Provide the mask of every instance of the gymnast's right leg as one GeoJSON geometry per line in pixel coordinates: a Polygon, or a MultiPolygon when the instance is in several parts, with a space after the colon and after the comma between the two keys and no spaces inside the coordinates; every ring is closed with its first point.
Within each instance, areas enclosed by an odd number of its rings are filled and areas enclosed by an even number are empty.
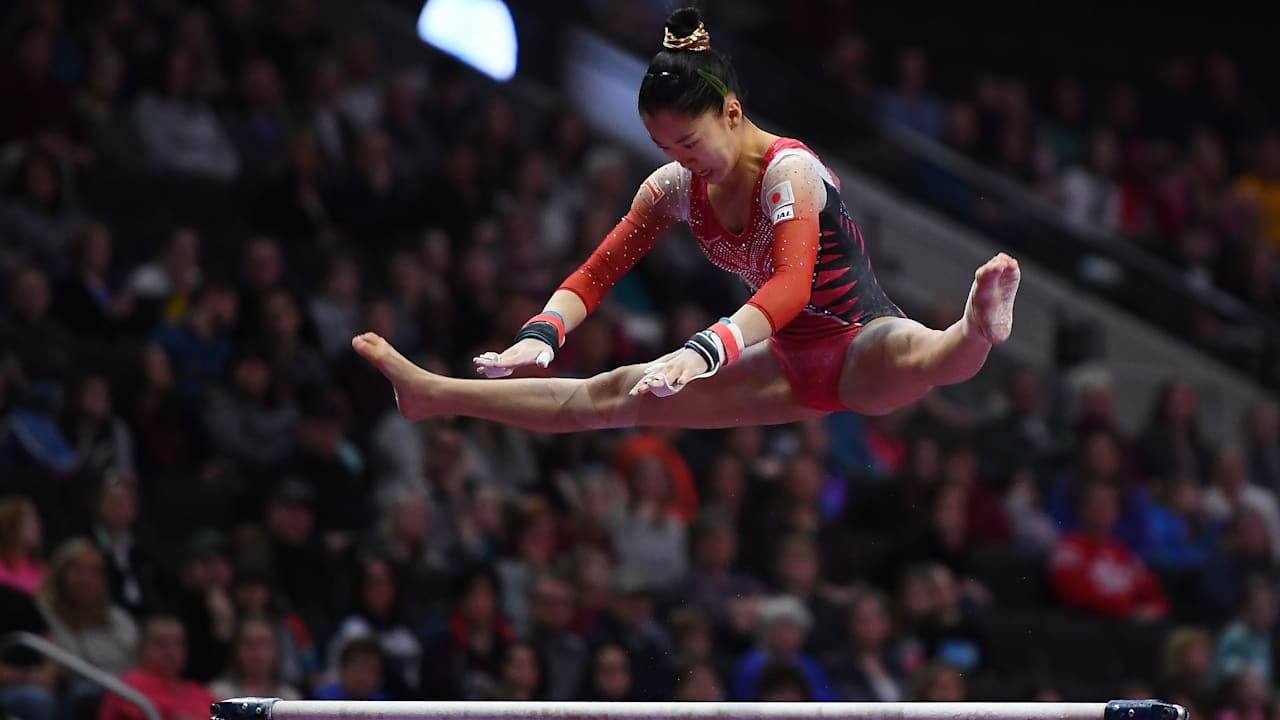
{"type": "Polygon", "coordinates": [[[766,342],[745,350],[738,362],[720,370],[715,376],[692,382],[676,395],[659,399],[651,394],[632,396],[628,393],[642,375],[643,365],[626,366],[585,379],[551,378],[504,379],[459,379],[432,374],[410,362],[379,335],[367,333],[353,339],[353,349],[380,370],[393,385],[401,413],[412,422],[438,415],[460,415],[502,423],[540,432],[574,432],[619,427],[656,426],[708,429],[745,425],[781,424],[824,415],[797,402],[766,342]]]}

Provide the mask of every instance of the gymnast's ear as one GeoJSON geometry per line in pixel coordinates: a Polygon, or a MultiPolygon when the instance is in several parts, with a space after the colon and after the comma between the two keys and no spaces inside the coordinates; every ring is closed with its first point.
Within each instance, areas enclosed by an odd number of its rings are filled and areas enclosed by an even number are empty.
{"type": "Polygon", "coordinates": [[[735,94],[730,94],[725,98],[724,115],[727,119],[730,130],[742,125],[743,117],[742,105],[735,94]]]}

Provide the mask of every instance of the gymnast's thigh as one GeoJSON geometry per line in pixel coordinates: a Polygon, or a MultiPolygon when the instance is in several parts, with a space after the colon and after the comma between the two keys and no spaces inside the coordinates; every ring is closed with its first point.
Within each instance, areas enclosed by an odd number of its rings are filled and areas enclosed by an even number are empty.
{"type": "Polygon", "coordinates": [[[767,341],[746,349],[738,362],[723,368],[714,376],[693,381],[677,394],[662,398],[650,394],[634,397],[627,394],[643,374],[644,365],[627,366],[605,375],[616,375],[608,380],[608,392],[618,398],[619,405],[615,410],[628,425],[680,427],[694,429],[711,429],[747,425],[783,424],[821,416],[826,413],[804,406],[795,397],[767,341]]]}

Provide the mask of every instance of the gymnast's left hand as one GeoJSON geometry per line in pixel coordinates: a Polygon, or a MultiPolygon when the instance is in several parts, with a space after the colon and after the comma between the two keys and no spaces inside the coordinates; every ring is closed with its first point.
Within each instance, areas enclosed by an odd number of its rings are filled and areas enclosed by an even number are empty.
{"type": "Polygon", "coordinates": [[[682,348],[659,358],[645,367],[643,376],[630,391],[630,395],[636,396],[651,393],[658,397],[666,397],[682,390],[687,383],[708,370],[706,362],[699,354],[687,348],[682,348]]]}

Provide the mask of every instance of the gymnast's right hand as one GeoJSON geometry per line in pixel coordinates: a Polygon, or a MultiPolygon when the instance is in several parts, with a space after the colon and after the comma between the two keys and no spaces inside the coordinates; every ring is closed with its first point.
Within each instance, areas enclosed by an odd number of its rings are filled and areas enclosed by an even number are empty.
{"type": "Polygon", "coordinates": [[[554,357],[554,351],[545,341],[534,338],[526,338],[516,342],[501,354],[494,352],[486,352],[473,359],[478,373],[490,378],[498,378],[508,376],[517,368],[535,364],[543,368],[547,368],[554,357]]]}

